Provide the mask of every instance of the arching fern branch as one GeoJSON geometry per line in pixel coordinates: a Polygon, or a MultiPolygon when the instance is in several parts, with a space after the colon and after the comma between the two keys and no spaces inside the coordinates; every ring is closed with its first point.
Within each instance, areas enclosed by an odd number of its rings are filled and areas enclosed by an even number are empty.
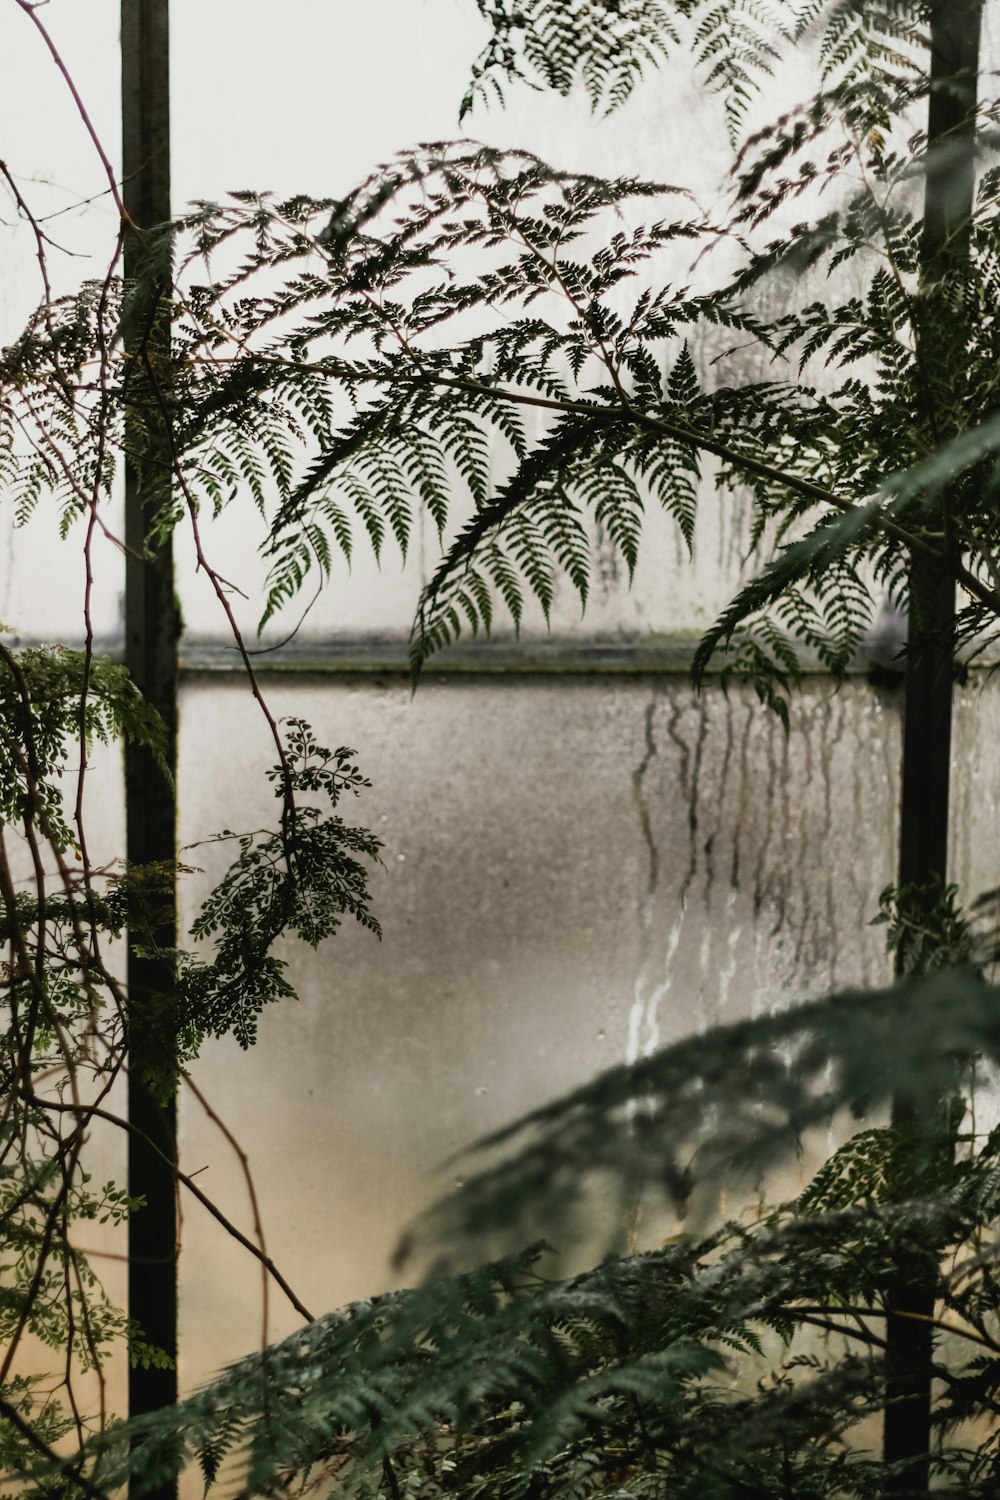
{"type": "Polygon", "coordinates": [[[897,80],[913,75],[924,34],[924,17],[905,0],[677,0],[475,0],[490,34],[472,68],[459,116],[463,121],[477,103],[505,100],[505,90],[519,83],[565,95],[582,86],[593,108],[610,112],[625,103],[641,80],[676,54],[691,60],[703,85],[721,95],[731,138],[736,139],[749,104],[788,51],[807,39],[817,43],[824,82],[840,87],[865,79],[897,80]]]}
{"type": "MultiPolygon", "coordinates": [[[[267,514],[271,571],[265,622],[365,533],[378,554],[390,536],[405,552],[419,513],[428,515],[445,541],[445,555],[424,592],[412,646],[414,668],[465,630],[490,629],[500,599],[517,626],[530,596],[548,612],[561,576],[586,600],[590,542],[599,527],[630,575],[639,557],[642,517],[652,504],[664,506],[691,545],[700,475],[713,474],[726,506],[737,486],[749,499],[757,571],[713,630],[720,666],[744,674],[776,706],[802,648],[841,671],[862,640],[884,587],[900,600],[908,556],[944,557],[970,599],[958,627],[963,639],[992,626],[1000,609],[994,515],[996,383],[1000,273],[993,232],[994,174],[985,174],[972,228],[969,265],[942,286],[918,283],[911,181],[922,157],[868,126],[881,110],[904,108],[912,87],[830,91],[781,160],[786,189],[761,169],[780,138],[763,135],[738,170],[738,213],[744,263],[708,291],[687,286],[692,254],[715,250],[720,240],[677,193],[654,183],[554,172],[528,153],[445,144],[409,151],[341,201],[237,195],[223,206],[202,205],[178,227],[180,301],[174,344],[178,476],[191,500],[221,507],[245,485],[267,514]],[[757,242],[774,212],[812,178],[834,181],[849,164],[863,184],[831,211],[769,244],[757,242]],[[928,331],[959,317],[969,332],[961,371],[931,370],[923,356],[928,331]],[[800,292],[803,271],[836,270],[849,258],[856,266],[849,286],[832,277],[822,301],[800,292]],[[849,141],[822,169],[811,170],[841,103],[849,141]],[[749,345],[768,377],[726,381],[729,355],[749,345]],[[710,335],[718,356],[700,373],[692,354],[710,335]],[[781,288],[781,313],[766,316],[772,287],[781,288]],[[778,596],[797,569],[796,593],[778,596]]],[[[52,384],[48,326],[34,325],[7,355],[10,430],[35,432],[40,461],[74,513],[81,497],[57,462],[66,423],[86,465],[96,398],[85,376],[87,337],[97,341],[93,303],[84,296],[50,310],[63,386],[52,384]],[[64,399],[66,379],[75,370],[74,401],[64,399]]],[[[132,417],[131,441],[141,441],[141,411],[132,417]]]]}
{"type": "MultiPolygon", "coordinates": [[[[185,405],[189,481],[217,493],[227,451],[237,474],[256,409],[266,404],[269,422],[301,392],[312,415],[296,479],[278,460],[268,549],[273,569],[266,619],[296,593],[311,568],[328,569],[334,548],[350,550],[356,518],[378,552],[390,534],[405,549],[419,509],[451,540],[423,598],[413,644],[414,667],[465,629],[491,628],[498,596],[518,623],[531,593],[546,613],[560,573],[586,599],[588,530],[598,524],[630,573],[637,561],[642,513],[651,501],[666,507],[691,543],[698,476],[707,460],[723,492],[739,484],[751,497],[753,545],[798,547],[804,533],[846,539],[840,549],[811,543],[807,594],[787,595],[777,614],[760,615],[790,567],[801,571],[801,547],[741,592],[712,638],[733,643],[727,664],[750,677],[770,702],[802,646],[841,670],[863,637],[882,586],[900,591],[905,556],[944,554],[936,513],[941,489],[921,467],[935,451],[951,475],[949,564],[971,597],[962,631],[998,613],[990,511],[977,497],[993,462],[991,416],[996,334],[992,318],[976,318],[960,389],[922,367],[915,329],[954,316],[956,300],[988,305],[998,278],[983,185],[972,263],[961,285],[922,289],[915,284],[914,223],[907,199],[911,157],[887,150],[884,135],[856,133],[891,97],[850,86],[840,95],[866,176],[862,188],[818,223],[748,252],[744,267],[713,292],[692,292],[677,278],[687,247],[712,246],[715,230],[676,210],[684,202],[657,185],[552,172],[534,157],[460,145],[411,151],[339,203],[304,199],[204,207],[186,222],[199,266],[256,236],[235,277],[192,289],[181,359],[190,393],[185,405]],[[699,376],[689,350],[713,327],[757,346],[761,358],[812,370],[824,359],[834,375],[712,384],[699,376]],[[766,318],[747,305],[770,281],[853,257],[868,275],[867,287],[766,318]],[[287,277],[282,288],[254,289],[278,265],[287,277]]],[[[781,201],[763,189],[748,157],[739,187],[748,233],[765,223],[781,201]]],[[[791,152],[802,182],[822,134],[809,125],[791,152]]]]}
{"type": "MultiPolygon", "coordinates": [[[[998,1476],[993,1444],[972,1442],[959,1428],[965,1414],[992,1409],[999,1353],[996,1245],[981,1233],[1000,1211],[999,1140],[968,1135],[956,1164],[930,1148],[925,1198],[900,1198],[894,1178],[895,1131],[866,1129],[834,1154],[803,1194],[749,1224],[696,1228],[645,1254],[609,1258],[580,1276],[559,1279],[540,1244],[466,1274],[438,1273],[425,1287],[383,1295],[309,1324],[285,1342],[235,1365],[185,1402],[106,1434],[97,1445],[98,1471],[109,1489],[130,1472],[137,1494],[168,1481],[186,1460],[198,1459],[210,1484],[224,1471],[229,1492],[244,1496],[285,1491],[294,1478],[319,1481],[330,1494],[375,1495],[391,1476],[400,1493],[482,1500],[607,1495],[731,1495],[752,1482],[756,1493],[871,1498],[886,1477],[865,1449],[864,1424],[884,1398],[881,1364],[886,1321],[878,1277],[903,1245],[942,1262],[936,1327],[950,1336],[936,1358],[943,1440],[934,1465],[964,1493],[985,1500],[998,1476]],[[823,1347],[799,1339],[818,1328],[832,1336],[823,1347]]],[[[996,996],[970,971],[937,972],[878,994],[849,994],[686,1041],[631,1069],[615,1070],[485,1145],[519,1151],[517,1158],[472,1181],[435,1221],[451,1259],[540,1217],[573,1205],[569,1184],[605,1170],[668,1199],[729,1172],[731,1147],[740,1145],[735,1166],[753,1171],[795,1149],[801,1131],[849,1106],[874,1108],[901,1078],[953,1078],[955,1056],[1000,1056],[996,996]]]]}

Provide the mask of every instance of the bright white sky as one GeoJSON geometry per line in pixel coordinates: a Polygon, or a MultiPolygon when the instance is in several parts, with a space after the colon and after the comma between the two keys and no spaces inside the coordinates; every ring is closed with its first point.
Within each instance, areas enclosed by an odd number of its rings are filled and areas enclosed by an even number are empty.
{"type": "MultiPolygon", "coordinates": [[[[639,172],[692,187],[714,185],[726,154],[717,110],[697,110],[697,93],[683,64],[674,76],[661,74],[612,120],[594,120],[583,97],[566,100],[518,89],[508,110],[479,108],[460,133],[457,106],[486,31],[471,0],[289,0],[280,10],[272,0],[172,0],[173,206],[240,188],[339,195],[397,150],[418,142],[470,134],[498,145],[526,146],[564,168],[639,172]]],[[[75,205],[106,187],[99,161],[40,36],[14,0],[0,0],[0,56],[4,61],[4,88],[0,97],[0,153],[37,212],[64,212],[47,226],[68,251],[92,256],[90,265],[53,255],[53,269],[68,288],[87,271],[98,272],[104,242],[113,233],[114,215],[105,195],[82,216],[75,205]]],[[[120,156],[118,29],[119,0],[50,0],[38,12],[65,60],[112,161],[120,156]]],[[[22,227],[12,241],[11,214],[5,210],[0,242],[4,257],[0,294],[0,337],[13,335],[38,286],[30,234],[22,227]]]]}
{"type": "MultiPolygon", "coordinates": [[[[234,187],[340,196],[401,147],[470,133],[493,144],[527,147],[562,168],[635,173],[689,186],[708,208],[729,157],[718,103],[701,100],[686,63],[656,76],[611,120],[594,119],[583,96],[567,100],[525,89],[516,91],[507,110],[479,108],[460,133],[457,109],[486,31],[471,0],[290,0],[280,9],[271,0],[174,0],[171,6],[173,185],[175,211],[196,198],[218,198],[234,187]]],[[[57,294],[105,271],[117,227],[101,164],[40,34],[14,0],[0,0],[0,45],[5,85],[0,98],[0,153],[31,206],[61,249],[49,248],[49,271],[57,294]]],[[[0,618],[21,634],[72,637],[79,633],[80,562],[77,548],[56,543],[50,519],[40,515],[12,538],[0,527],[0,618]]],[[[51,0],[37,11],[65,61],[112,162],[120,162],[118,0],[51,0]]],[[[397,558],[387,558],[382,574],[360,548],[351,578],[345,572],[309,622],[315,629],[407,632],[419,589],[420,559],[400,578],[397,558]]],[[[15,336],[42,292],[32,236],[0,192],[0,344],[15,336]]],[[[226,573],[255,595],[261,574],[245,518],[232,517],[212,535],[214,555],[227,557],[226,573]]],[[[211,593],[199,578],[184,588],[186,621],[195,635],[216,634],[224,628],[211,593]]],[[[117,555],[103,558],[97,633],[112,636],[118,627],[117,555]]],[[[252,631],[258,612],[257,600],[239,607],[242,624],[252,631]]]]}

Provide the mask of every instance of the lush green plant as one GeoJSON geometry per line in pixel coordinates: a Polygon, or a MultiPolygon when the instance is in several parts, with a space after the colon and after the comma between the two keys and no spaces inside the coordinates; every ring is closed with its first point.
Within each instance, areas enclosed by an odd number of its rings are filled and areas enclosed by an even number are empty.
{"type": "Polygon", "coordinates": [[[625,1208],[639,1195],[688,1217],[689,1227],[644,1255],[613,1255],[572,1280],[548,1279],[544,1244],[466,1275],[437,1274],[422,1288],[376,1298],[314,1322],[283,1344],[242,1362],[175,1410],[137,1423],[143,1442],[129,1458],[111,1444],[108,1478],[131,1472],[152,1486],[185,1458],[198,1459],[210,1481],[226,1456],[241,1454],[242,1494],[282,1492],[294,1479],[346,1494],[836,1496],[882,1495],[889,1475],[873,1456],[865,1425],[884,1401],[885,1288],[900,1251],[919,1253],[939,1278],[935,1479],[944,1494],[991,1496],[1000,1480],[995,1421],[1000,1361],[998,1256],[995,1239],[1000,1133],[978,1133],[952,1090],[975,1071],[974,1057],[995,1062],[1000,1048],[997,996],[972,970],[952,970],[911,978],[882,993],[852,993],[685,1041],[635,1067],[616,1069],[483,1146],[507,1154],[436,1211],[423,1233],[459,1261],[503,1233],[593,1229],[594,1179],[618,1185],[625,1208]],[[761,1193],[761,1174],[846,1111],[870,1113],[907,1082],[957,1101],[918,1133],[871,1125],[834,1153],[799,1199],[715,1228],[708,1210],[720,1182],[738,1176],[761,1193]],[[922,1162],[920,1196],[913,1196],[913,1159],[922,1162]]]}
{"type": "MultiPolygon", "coordinates": [[[[596,530],[634,570],[646,507],[662,504],[690,543],[702,476],[751,495],[756,571],[699,646],[694,671],[744,679],[781,715],[804,658],[846,673],[884,596],[931,620],[922,583],[946,575],[965,590],[947,645],[980,653],[997,633],[1000,596],[995,556],[998,174],[988,163],[998,112],[967,76],[930,80],[923,31],[941,6],[852,0],[794,5],[481,0],[493,29],[469,98],[529,67],[560,90],[581,78],[595,102],[620,103],[644,65],[689,42],[738,132],[754,79],[811,30],[818,36],[823,91],[741,146],[719,278],[695,293],[676,283],[679,250],[710,274],[721,231],[661,185],[556,172],[532,156],[459,144],[411,151],[343,200],[241,196],[184,215],[161,241],[177,245],[173,340],[157,376],[168,394],[174,457],[161,528],[250,492],[269,524],[267,621],[362,530],[378,552],[390,534],[404,552],[419,512],[430,514],[446,546],[413,628],[414,669],[465,630],[490,629],[498,598],[517,625],[530,597],[548,614],[560,575],[586,600],[596,530]],[[757,348],[776,373],[750,382],[699,379],[690,347],[706,325],[757,348]],[[981,165],[971,213],[948,218],[933,245],[919,195],[969,150],[974,123],[981,165]],[[918,112],[943,91],[964,102],[955,127],[928,140],[918,112]]],[[[236,1368],[176,1411],[142,1419],[131,1456],[114,1433],[90,1450],[93,1478],[155,1485],[193,1454],[211,1482],[228,1454],[246,1450],[248,1492],[318,1480],[353,1494],[818,1496],[898,1494],[908,1475],[874,1460],[864,1424],[887,1400],[883,1364],[896,1269],[904,1259],[935,1287],[936,1478],[945,1494],[997,1493],[997,1134],[978,1132],[958,1088],[998,1055],[996,993],[983,982],[954,893],[939,882],[886,895],[882,914],[907,975],[889,992],[846,995],[689,1042],[557,1102],[490,1147],[514,1150],[424,1227],[456,1262],[501,1230],[566,1238],[591,1216],[584,1190],[596,1179],[631,1201],[651,1191],[696,1225],[648,1256],[617,1256],[572,1281],[546,1282],[539,1249],[460,1275],[346,1310],[236,1368]],[[724,1165],[751,1184],[820,1125],[876,1110],[892,1097],[931,1101],[907,1120],[869,1126],[833,1156],[800,1199],[718,1228],[703,1215],[724,1165]]],[[[162,422],[162,404],[129,398],[137,322],[151,288],[112,277],[43,310],[5,357],[10,422],[37,435],[31,455],[9,448],[25,507],[48,485],[85,513],[111,485],[107,454],[162,422]]],[[[248,952],[242,912],[209,965],[182,968],[193,1028],[251,1030],[257,1006],[283,986],[262,955],[299,886],[269,874],[293,822],[305,880],[320,882],[322,927],[344,909],[366,914],[357,858],[373,845],[289,812],[292,791],[339,793],[357,774],[303,736],[276,771],[285,816],[268,848],[244,841],[237,871],[202,918],[208,934],[240,891],[252,902],[248,952]]]]}
{"type": "MultiPolygon", "coordinates": [[[[114,944],[129,926],[134,941],[155,945],[156,908],[172,887],[173,869],[91,865],[85,835],[85,777],[93,742],[134,737],[158,750],[163,728],[136,691],[123,666],[62,647],[11,651],[0,644],[0,939],[4,945],[2,1065],[4,1105],[0,1125],[0,1223],[4,1248],[0,1325],[4,1348],[0,1386],[4,1470],[23,1477],[56,1438],[73,1433],[79,1446],[108,1413],[91,1414],[78,1403],[73,1381],[94,1371],[103,1393],[103,1370],[119,1339],[127,1339],[132,1361],[157,1364],[164,1358],[108,1299],[76,1236],[81,1223],[118,1223],[143,1207],[109,1182],[99,1189],[89,1178],[83,1145],[95,1119],[125,1127],[110,1094],[124,1067],[138,1065],[128,1052],[129,997],[118,976],[114,944]],[[58,1375],[23,1374],[22,1355],[33,1340],[57,1351],[58,1375]]],[[[193,928],[199,951],[181,954],[177,992],[164,1000],[162,1049],[145,1054],[150,1083],[160,1093],[174,1088],[173,1070],[195,1056],[205,1036],[232,1033],[244,1048],[253,1042],[262,1005],[292,993],[272,946],[287,931],[315,945],[335,931],[345,913],[378,931],[369,910],[365,864],[378,854],[378,839],[345,823],[335,810],[342,796],[367,785],[345,748],[332,753],[316,743],[306,724],[293,719],[284,733],[284,760],[271,774],[283,809],[279,831],[219,835],[237,846],[233,864],[203,904],[193,928]]]]}
{"type": "MultiPolygon", "coordinates": [[[[556,171],[529,155],[458,145],[409,152],[342,201],[237,197],[223,206],[203,205],[178,223],[180,288],[174,393],[184,494],[222,507],[246,485],[269,518],[271,573],[264,625],[362,529],[378,553],[390,534],[405,553],[419,509],[448,537],[444,558],[424,595],[413,636],[414,669],[466,629],[491,628],[498,601],[518,624],[529,596],[548,614],[560,575],[587,601],[595,524],[632,574],[646,506],[662,504],[690,542],[702,467],[723,495],[739,484],[754,501],[753,547],[765,564],[708,633],[695,659],[696,679],[713,663],[752,682],[777,709],[803,649],[836,674],[845,671],[884,596],[903,604],[912,555],[948,569],[967,592],[956,640],[984,645],[1000,607],[992,563],[995,329],[991,314],[998,278],[994,225],[997,172],[982,172],[964,255],[940,278],[920,272],[922,137],[908,135],[929,86],[916,51],[908,68],[856,71],[745,144],[737,166],[724,269],[734,240],[745,249],[743,266],[697,294],[654,278],[699,255],[707,266],[720,234],[671,189],[627,178],[608,182],[556,171]],[[728,384],[724,346],[710,387],[698,378],[688,343],[707,325],[733,330],[732,349],[754,341],[773,378],[728,384]],[[823,191],[824,213],[765,240],[772,215],[823,191]],[[767,318],[767,286],[780,282],[783,312],[767,318]],[[489,456],[511,476],[489,491],[489,456]],[[614,215],[632,217],[592,254],[614,215]],[[547,418],[540,437],[525,428],[527,413],[547,418]],[[834,273],[850,261],[855,271],[847,284],[834,273]]],[[[45,409],[47,332],[30,330],[14,357],[39,375],[35,404],[45,409]]],[[[87,313],[75,301],[60,311],[67,338],[87,313]]],[[[996,119],[995,105],[982,102],[976,112],[984,144],[996,119]]]]}

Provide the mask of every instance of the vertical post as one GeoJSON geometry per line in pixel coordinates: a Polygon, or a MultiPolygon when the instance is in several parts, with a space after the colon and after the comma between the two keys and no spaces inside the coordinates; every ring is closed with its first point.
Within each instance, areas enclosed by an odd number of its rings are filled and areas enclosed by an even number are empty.
{"type": "MultiPolygon", "coordinates": [[[[909,571],[909,653],[906,666],[898,879],[900,892],[944,887],[947,876],[952,708],[954,665],[955,582],[951,564],[912,558],[909,571]]],[[[933,0],[930,9],[931,62],[928,107],[928,153],[920,263],[922,291],[930,294],[968,257],[975,168],[975,122],[982,0],[933,0]]],[[[925,1255],[902,1256],[887,1291],[886,1406],[884,1428],[884,1462],[903,1466],[887,1492],[914,1496],[928,1493],[932,1402],[933,1325],[938,1276],[925,1255]]],[[[964,353],[964,333],[960,320],[945,324],[940,299],[929,296],[926,324],[918,327],[927,410],[921,414],[942,443],[955,433],[939,420],[940,397],[948,398],[964,353]]],[[[926,1170],[926,1132],[933,1132],[944,1101],[899,1094],[893,1099],[892,1124],[913,1141],[913,1152],[904,1147],[900,1165],[909,1191],[919,1191],[921,1170],[926,1170]]],[[[941,528],[951,551],[948,512],[954,497],[945,492],[941,502],[941,528]]]]}
{"type": "MultiPolygon", "coordinates": [[[[123,250],[126,281],[144,288],[129,319],[128,454],[126,461],[126,665],[143,695],[159,712],[167,727],[168,765],[176,764],[177,616],[170,537],[151,540],[152,523],[169,502],[171,463],[169,384],[169,257],[144,234],[170,218],[170,149],[168,0],[122,0],[121,16],[124,204],[131,223],[123,250]]],[[[146,1201],[129,1219],[129,1314],[147,1341],[176,1361],[177,1340],[176,1215],[175,1198],[176,1114],[172,1078],[176,970],[171,959],[139,954],[132,926],[128,958],[129,1119],[140,1133],[129,1136],[128,1191],[146,1201]]],[[[154,948],[172,952],[176,946],[176,808],[173,784],[143,747],[129,746],[126,753],[127,854],[130,867],[159,867],[159,889],[144,937],[154,948]]],[[[176,1402],[176,1369],[130,1368],[129,1413],[135,1415],[176,1402]]],[[[156,1500],[171,1500],[177,1488],[169,1483],[156,1492],[156,1500]]]]}
{"type": "MultiPolygon", "coordinates": [[[[955,607],[954,577],[913,559],[910,568],[910,644],[919,654],[907,658],[904,705],[899,880],[900,893],[923,887],[930,893],[943,889],[946,874],[950,778],[949,773],[954,665],[952,643],[955,607]]],[[[899,1254],[887,1290],[886,1400],[883,1441],[884,1463],[905,1466],[886,1486],[888,1494],[923,1496],[929,1491],[934,1340],[933,1318],[939,1280],[933,1245],[899,1254]]],[[[902,1196],[919,1196],[930,1162],[928,1151],[942,1163],[949,1146],[940,1140],[935,1154],[931,1142],[941,1123],[943,1101],[896,1091],[892,1104],[892,1126],[901,1134],[897,1170],[902,1196]]]]}

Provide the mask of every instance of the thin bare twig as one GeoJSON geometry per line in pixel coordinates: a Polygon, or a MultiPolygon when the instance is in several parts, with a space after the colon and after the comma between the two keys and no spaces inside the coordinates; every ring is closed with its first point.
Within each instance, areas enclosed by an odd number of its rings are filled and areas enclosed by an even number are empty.
{"type": "Polygon", "coordinates": [[[299,1299],[272,1260],[261,1252],[258,1246],[237,1228],[197,1184],[192,1176],[183,1172],[156,1144],[146,1133],[123,1117],[101,1107],[83,1104],[78,1111],[76,1106],[62,1101],[39,1098],[33,1095],[28,1100],[43,1110],[58,1112],[78,1112],[87,1118],[103,1119],[141,1140],[164,1161],[169,1163],[176,1177],[229,1234],[263,1265],[294,1307],[307,1322],[315,1322],[315,1317],[299,1299]]]}

